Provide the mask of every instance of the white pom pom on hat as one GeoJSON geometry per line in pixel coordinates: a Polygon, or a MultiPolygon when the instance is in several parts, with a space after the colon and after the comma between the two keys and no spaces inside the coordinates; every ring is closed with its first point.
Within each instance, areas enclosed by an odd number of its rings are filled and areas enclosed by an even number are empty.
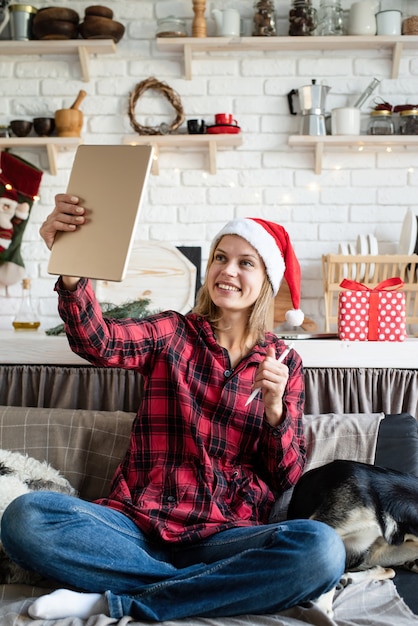
{"type": "Polygon", "coordinates": [[[299,326],[303,323],[304,315],[300,308],[301,275],[300,266],[294,251],[287,231],[279,224],[259,218],[242,218],[229,221],[214,238],[213,245],[217,244],[224,235],[237,235],[243,238],[255,248],[265,264],[267,275],[271,283],[274,295],[276,295],[284,276],[288,284],[291,298],[294,309],[286,312],[286,321],[293,326],[299,326]]]}

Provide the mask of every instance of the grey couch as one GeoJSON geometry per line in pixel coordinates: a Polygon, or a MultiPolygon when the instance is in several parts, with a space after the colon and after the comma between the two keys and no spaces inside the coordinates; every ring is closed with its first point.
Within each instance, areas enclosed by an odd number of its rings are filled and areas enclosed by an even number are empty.
{"type": "MultiPolygon", "coordinates": [[[[81,410],[16,407],[0,407],[0,448],[23,452],[39,460],[45,460],[61,471],[79,492],[80,497],[91,500],[105,495],[111,478],[127,447],[134,413],[81,410]]],[[[411,416],[385,416],[381,414],[361,415],[344,415],[328,414],[304,416],[308,447],[309,467],[317,466],[335,458],[353,458],[366,462],[373,462],[418,473],[417,421],[411,416]]],[[[393,581],[383,581],[381,585],[373,586],[371,595],[369,582],[357,588],[337,590],[335,598],[335,614],[332,620],[313,606],[298,607],[274,616],[246,616],[217,620],[204,619],[182,620],[182,625],[239,626],[249,624],[257,626],[297,626],[303,623],[346,626],[357,623],[352,616],[352,607],[359,603],[362,620],[368,609],[373,615],[373,624],[384,626],[418,624],[418,619],[399,597],[393,581]]],[[[75,618],[53,622],[45,620],[30,620],[26,611],[31,599],[46,592],[44,588],[19,585],[0,585],[0,625],[5,626],[107,626],[116,622],[102,615],[85,622],[75,618]]],[[[396,580],[400,591],[418,615],[418,604],[411,589],[418,584],[417,575],[400,571],[396,580]]],[[[284,520],[289,493],[276,503],[271,517],[284,520]]],[[[119,626],[139,624],[127,617],[120,620],[119,626]]],[[[166,623],[174,626],[175,622],[166,623]]]]}

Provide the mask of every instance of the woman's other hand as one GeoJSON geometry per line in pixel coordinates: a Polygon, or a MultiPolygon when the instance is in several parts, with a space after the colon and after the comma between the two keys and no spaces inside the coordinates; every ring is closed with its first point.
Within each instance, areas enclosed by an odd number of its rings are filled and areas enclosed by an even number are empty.
{"type": "Polygon", "coordinates": [[[254,383],[252,388],[261,388],[266,417],[267,421],[274,427],[278,425],[283,419],[283,397],[289,376],[288,367],[283,363],[279,363],[277,359],[274,347],[270,346],[267,350],[266,358],[259,365],[254,383]]]}

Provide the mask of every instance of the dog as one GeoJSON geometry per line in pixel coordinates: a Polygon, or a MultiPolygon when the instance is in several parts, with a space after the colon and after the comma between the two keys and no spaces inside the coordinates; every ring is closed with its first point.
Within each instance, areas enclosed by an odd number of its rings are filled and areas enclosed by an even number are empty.
{"type": "MultiPolygon", "coordinates": [[[[5,450],[0,450],[0,519],[8,505],[17,497],[31,491],[54,491],[70,495],[77,496],[77,492],[65,477],[48,463],[39,461],[22,453],[5,450]]],[[[7,555],[0,540],[0,584],[12,583],[36,585],[41,579],[40,575],[22,568],[13,562],[7,555]]]]}
{"type": "MultiPolygon", "coordinates": [[[[321,521],[334,528],[344,542],[346,553],[345,573],[340,582],[340,586],[370,578],[378,580],[393,578],[396,574],[392,567],[401,566],[418,574],[418,477],[397,471],[350,460],[336,460],[323,466],[307,471],[299,480],[293,490],[287,513],[287,519],[305,518],[321,521]]],[[[313,602],[332,618],[334,588],[313,602]]]]}
{"type": "Polygon", "coordinates": [[[321,521],[331,526],[342,538],[346,551],[345,572],[374,570],[368,574],[378,579],[394,577],[395,573],[391,568],[395,566],[402,566],[418,574],[418,477],[397,471],[350,460],[336,460],[323,466],[308,471],[300,478],[293,491],[288,510],[287,519],[307,518],[321,521]]]}

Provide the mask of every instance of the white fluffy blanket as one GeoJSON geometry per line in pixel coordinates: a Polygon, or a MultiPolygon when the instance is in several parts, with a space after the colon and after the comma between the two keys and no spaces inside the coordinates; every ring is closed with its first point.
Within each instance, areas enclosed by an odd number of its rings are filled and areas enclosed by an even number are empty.
{"type": "MultiPolygon", "coordinates": [[[[13,452],[6,450],[0,450],[0,520],[8,505],[17,497],[31,491],[55,491],[76,496],[76,492],[64,476],[47,462],[41,462],[19,452],[13,452]]],[[[21,583],[32,584],[39,581],[40,577],[19,567],[8,558],[0,542],[0,583],[21,583]]]]}

